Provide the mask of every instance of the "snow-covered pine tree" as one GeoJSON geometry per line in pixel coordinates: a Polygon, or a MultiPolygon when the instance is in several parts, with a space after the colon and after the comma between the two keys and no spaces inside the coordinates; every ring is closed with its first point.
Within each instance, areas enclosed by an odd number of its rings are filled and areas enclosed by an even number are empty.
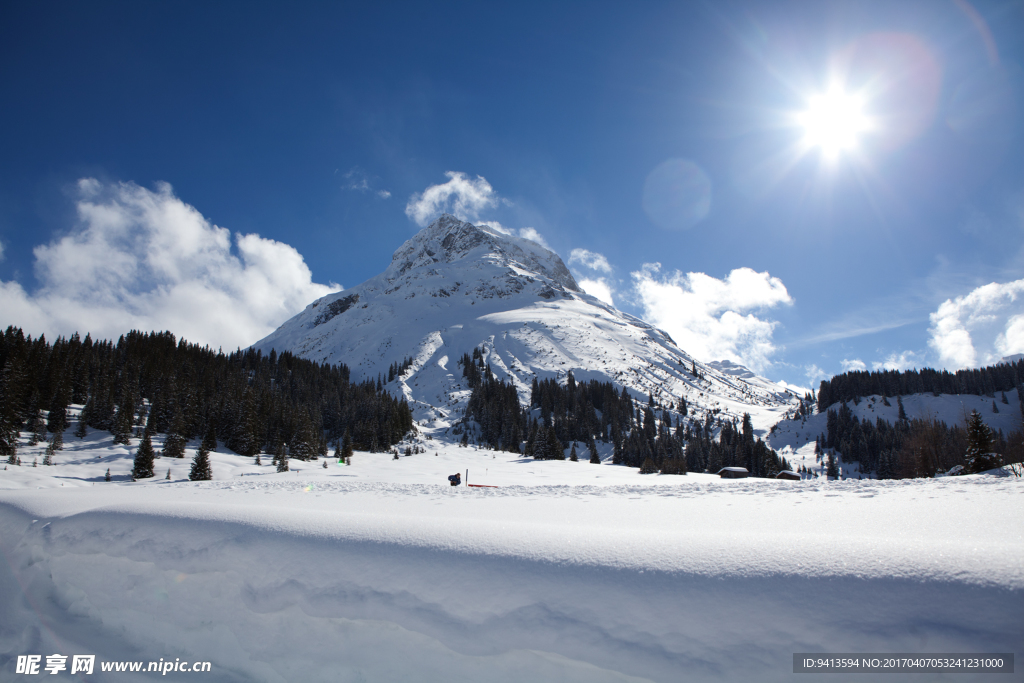
{"type": "Polygon", "coordinates": [[[288,457],[284,449],[284,445],[282,444],[279,449],[277,460],[277,472],[285,472],[289,471],[288,457]]]}
{"type": "Polygon", "coordinates": [[[51,441],[50,448],[54,451],[58,451],[63,450],[64,442],[63,434],[63,430],[55,432],[53,437],[51,441]]]}
{"type": "Polygon", "coordinates": [[[965,468],[968,473],[977,473],[998,467],[1003,463],[1000,455],[992,452],[993,443],[994,439],[990,428],[984,423],[980,414],[977,410],[972,410],[967,422],[967,435],[968,445],[965,457],[965,468]]]}
{"type": "Polygon", "coordinates": [[[573,440],[572,444],[569,460],[573,462],[578,462],[578,458],[576,450],[576,442],[573,440]]]}
{"type": "Polygon", "coordinates": [[[190,481],[201,481],[212,480],[212,471],[209,456],[210,450],[206,447],[205,441],[201,443],[194,456],[189,476],[190,481]]]}
{"type": "Polygon", "coordinates": [[[52,456],[53,458],[54,449],[52,443],[50,443],[45,450],[43,462],[42,464],[45,466],[53,466],[52,456]]]}
{"type": "Polygon", "coordinates": [[[135,455],[132,473],[134,479],[150,478],[154,476],[154,463],[155,453],[148,433],[145,433],[135,455]]]}
{"type": "Polygon", "coordinates": [[[108,467],[105,474],[104,479],[106,482],[110,482],[112,479],[110,472],[110,470],[108,467]]]}
{"type": "Polygon", "coordinates": [[[87,436],[87,430],[86,421],[80,415],[74,435],[78,438],[83,439],[87,436]]]}

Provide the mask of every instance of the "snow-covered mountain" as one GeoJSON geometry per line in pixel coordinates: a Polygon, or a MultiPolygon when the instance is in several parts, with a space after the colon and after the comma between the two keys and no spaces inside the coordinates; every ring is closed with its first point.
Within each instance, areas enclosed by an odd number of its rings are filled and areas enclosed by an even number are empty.
{"type": "Polygon", "coordinates": [[[701,363],[679,348],[668,334],[583,292],[560,258],[537,243],[443,215],[400,247],[383,273],[353,288],[318,299],[255,346],[264,352],[287,350],[311,360],[348,364],[355,379],[387,377],[390,366],[411,356],[413,364],[391,384],[393,391],[403,393],[414,407],[416,419],[443,428],[459,418],[469,394],[457,361],[478,346],[497,377],[513,381],[526,401],[533,377],[564,379],[571,370],[578,381],[611,381],[645,399],[649,391],[664,404],[675,403],[682,396],[700,419],[708,413],[731,418],[750,412],[757,429],[765,431],[797,403],[795,395],[737,365],[701,363]]]}

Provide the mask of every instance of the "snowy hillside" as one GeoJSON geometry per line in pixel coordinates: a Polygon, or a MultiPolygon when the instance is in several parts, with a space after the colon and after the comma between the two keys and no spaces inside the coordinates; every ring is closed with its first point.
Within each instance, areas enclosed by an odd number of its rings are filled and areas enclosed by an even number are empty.
{"type": "Polygon", "coordinates": [[[389,366],[411,356],[413,365],[388,388],[405,395],[415,410],[415,418],[438,430],[452,425],[464,409],[469,393],[456,360],[479,345],[497,377],[514,382],[525,402],[533,378],[564,378],[570,369],[578,381],[611,381],[645,399],[650,391],[666,405],[684,397],[701,420],[707,412],[735,419],[748,411],[761,435],[794,405],[795,397],[783,388],[732,367],[700,363],[678,347],[667,334],[582,292],[559,257],[536,243],[444,215],[397,249],[386,271],[360,285],[317,301],[253,347],[265,352],[287,350],[311,360],[346,363],[352,370],[353,378],[387,376],[389,366]]]}
{"type": "MultiPolygon", "coordinates": [[[[0,471],[0,677],[12,680],[17,655],[96,654],[95,681],[148,680],[155,674],[101,673],[99,666],[114,661],[209,661],[203,680],[219,682],[362,681],[791,681],[793,652],[1011,652],[1024,631],[1024,542],[1017,519],[1024,494],[1022,479],[989,475],[896,481],[830,481],[726,480],[705,474],[642,476],[623,466],[529,459],[419,438],[427,452],[396,459],[386,453],[356,452],[351,465],[293,462],[301,471],[281,472],[220,448],[212,455],[214,482],[183,481],[189,460],[157,459],[157,479],[127,482],[132,447],[113,445],[106,431],[75,438],[70,428],[53,466],[30,466],[44,446],[21,443],[22,464],[0,471]],[[498,488],[448,487],[444,475],[469,469],[469,481],[498,488]]],[[[166,680],[192,680],[192,673],[169,673],[166,680]]]]}
{"type": "MultiPolygon", "coordinates": [[[[908,419],[935,419],[950,425],[963,425],[968,414],[977,409],[984,421],[993,430],[1008,433],[1021,426],[1021,406],[1015,389],[1005,392],[1008,403],[1003,404],[1001,398],[959,394],[943,394],[936,396],[931,393],[914,394],[901,397],[908,419]]],[[[814,443],[816,438],[827,433],[827,410],[838,410],[840,403],[835,403],[823,412],[810,415],[805,418],[789,419],[779,422],[767,439],[768,443],[790,462],[795,469],[804,466],[813,469],[823,466],[815,460],[814,443]]],[[[894,424],[899,418],[897,399],[874,395],[846,403],[856,418],[874,423],[878,418],[894,424]]],[[[860,474],[857,463],[846,463],[843,469],[854,478],[860,474]]]]}

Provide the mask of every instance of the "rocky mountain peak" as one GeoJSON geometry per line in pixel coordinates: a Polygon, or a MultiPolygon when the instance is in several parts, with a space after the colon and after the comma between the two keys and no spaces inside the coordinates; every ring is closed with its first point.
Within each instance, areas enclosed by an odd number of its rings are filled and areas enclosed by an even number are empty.
{"type": "Polygon", "coordinates": [[[503,233],[487,225],[474,225],[449,214],[443,214],[394,252],[392,262],[384,274],[385,278],[392,281],[420,268],[432,268],[472,258],[487,260],[495,264],[548,279],[568,290],[576,292],[582,291],[558,255],[530,240],[503,233]]]}

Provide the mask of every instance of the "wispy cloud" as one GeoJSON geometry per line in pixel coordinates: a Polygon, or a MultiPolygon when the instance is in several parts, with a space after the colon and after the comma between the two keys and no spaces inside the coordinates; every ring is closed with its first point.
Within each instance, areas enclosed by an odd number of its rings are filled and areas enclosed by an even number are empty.
{"type": "Polygon", "coordinates": [[[593,252],[586,249],[576,248],[571,251],[568,263],[571,265],[578,265],[596,271],[611,274],[612,268],[605,256],[599,253],[593,252]]]}
{"type": "Polygon", "coordinates": [[[484,177],[478,175],[474,180],[461,172],[450,171],[445,174],[449,178],[447,182],[429,187],[421,193],[412,194],[404,211],[409,218],[422,227],[428,225],[433,218],[446,211],[463,220],[470,221],[479,221],[481,211],[494,208],[502,201],[484,177]]]}
{"type": "Polygon", "coordinates": [[[797,348],[813,344],[843,340],[890,330],[925,321],[926,317],[918,317],[887,321],[873,325],[866,325],[850,322],[833,325],[831,330],[807,337],[788,342],[786,347],[797,348]]]}
{"type": "Polygon", "coordinates": [[[524,227],[519,230],[519,236],[537,243],[545,248],[550,250],[550,247],[541,234],[533,227],[524,227]]]}
{"type": "Polygon", "coordinates": [[[259,340],[314,299],[342,288],[314,283],[302,256],[292,246],[253,234],[235,234],[210,222],[195,209],[174,195],[171,185],[161,182],[154,191],[129,183],[104,184],[94,179],[82,179],[77,186],[77,224],[58,240],[35,248],[35,272],[41,288],[29,294],[16,281],[0,282],[0,325],[16,324],[33,333],[66,334],[76,331],[114,338],[131,329],[170,330],[195,342],[227,347],[245,346],[259,340]]]}
{"type": "Polygon", "coordinates": [[[924,367],[924,361],[918,354],[913,351],[908,350],[898,353],[892,352],[882,361],[872,363],[873,370],[896,370],[903,371],[919,367],[924,367]]]}
{"type": "Polygon", "coordinates": [[[375,189],[374,186],[380,179],[376,177],[372,177],[364,171],[358,167],[354,167],[344,174],[345,183],[342,184],[342,189],[364,193],[372,191],[374,195],[382,199],[386,199],[391,196],[391,192],[385,189],[375,189]]]}
{"type": "Polygon", "coordinates": [[[584,291],[609,304],[614,305],[615,286],[612,279],[606,276],[613,272],[613,268],[604,255],[581,248],[571,250],[568,265],[576,267],[575,272],[578,283],[584,291]],[[593,272],[584,274],[579,269],[593,272]],[[594,275],[597,273],[605,275],[594,275]]]}
{"type": "Polygon", "coordinates": [[[701,360],[727,359],[737,361],[758,372],[770,365],[770,358],[777,350],[772,339],[776,322],[754,315],[776,306],[793,303],[781,279],[746,268],[734,269],[723,281],[701,273],[682,273],[678,271],[665,275],[660,274],[660,264],[644,264],[640,271],[632,273],[634,288],[647,320],[667,330],[681,346],[701,360]]]}

